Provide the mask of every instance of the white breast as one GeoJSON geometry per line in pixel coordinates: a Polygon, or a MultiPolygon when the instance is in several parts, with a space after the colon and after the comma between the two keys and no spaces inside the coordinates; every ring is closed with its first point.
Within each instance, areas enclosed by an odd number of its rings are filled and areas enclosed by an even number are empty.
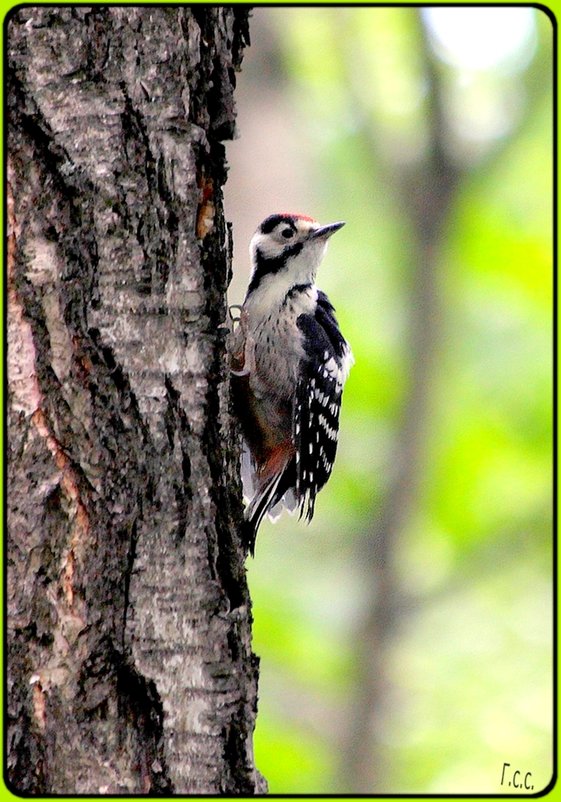
{"type": "Polygon", "coordinates": [[[248,329],[255,348],[255,369],[250,378],[250,385],[257,398],[274,395],[288,400],[292,398],[298,378],[301,358],[304,356],[302,331],[298,328],[297,321],[300,315],[314,312],[317,302],[317,288],[311,287],[288,297],[285,290],[280,298],[276,283],[264,281],[247,300],[244,307],[248,315],[248,329]]]}

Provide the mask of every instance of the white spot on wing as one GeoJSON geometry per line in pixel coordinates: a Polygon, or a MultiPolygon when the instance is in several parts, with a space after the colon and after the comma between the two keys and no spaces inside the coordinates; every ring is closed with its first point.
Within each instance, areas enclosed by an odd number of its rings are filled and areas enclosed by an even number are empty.
{"type": "Polygon", "coordinates": [[[345,383],[348,377],[351,368],[355,362],[352,352],[348,344],[345,344],[345,348],[342,356],[340,374],[341,372],[341,384],[345,383]]]}

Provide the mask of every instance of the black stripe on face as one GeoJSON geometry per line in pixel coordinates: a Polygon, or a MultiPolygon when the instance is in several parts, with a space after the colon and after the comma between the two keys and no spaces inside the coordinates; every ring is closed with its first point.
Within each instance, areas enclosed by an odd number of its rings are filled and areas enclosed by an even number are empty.
{"type": "Polygon", "coordinates": [[[262,234],[270,234],[279,224],[283,223],[290,226],[296,232],[296,225],[294,219],[286,215],[278,214],[272,214],[263,221],[259,229],[262,234]]]}
{"type": "Polygon", "coordinates": [[[295,285],[287,292],[287,298],[293,298],[294,296],[304,292],[311,288],[311,283],[306,283],[302,284],[295,285]]]}
{"type": "Polygon", "coordinates": [[[248,294],[253,291],[258,287],[265,276],[277,273],[285,267],[288,259],[299,254],[303,247],[303,243],[296,243],[286,247],[278,257],[266,257],[258,248],[255,253],[255,270],[247,291],[248,294]]]}

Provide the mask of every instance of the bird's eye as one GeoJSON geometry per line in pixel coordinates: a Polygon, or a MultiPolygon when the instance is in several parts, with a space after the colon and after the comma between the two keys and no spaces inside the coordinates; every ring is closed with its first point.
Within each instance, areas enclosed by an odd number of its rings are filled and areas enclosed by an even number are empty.
{"type": "Polygon", "coordinates": [[[284,229],[283,229],[281,233],[281,234],[285,239],[289,239],[293,237],[294,236],[294,232],[292,228],[288,227],[284,229]]]}

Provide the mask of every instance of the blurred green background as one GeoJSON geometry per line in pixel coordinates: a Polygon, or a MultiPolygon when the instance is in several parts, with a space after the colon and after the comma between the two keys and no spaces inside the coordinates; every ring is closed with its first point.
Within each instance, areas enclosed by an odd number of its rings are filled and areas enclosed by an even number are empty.
{"type": "Polygon", "coordinates": [[[531,8],[268,8],[254,9],[251,25],[252,46],[247,50],[237,90],[239,139],[227,147],[231,173],[226,189],[226,212],[234,227],[235,257],[230,302],[242,302],[249,275],[247,245],[260,220],[275,211],[302,212],[325,223],[345,219],[348,225],[332,239],[317,282],[330,296],[357,359],[344,393],[339,452],[332,479],[320,495],[311,526],[285,516],[275,525],[264,523],[248,571],[254,606],[254,649],[261,658],[260,704],[255,739],[256,761],[274,793],[513,793],[507,783],[515,769],[530,773],[534,792],[546,786],[552,774],[552,24],[544,12],[531,8]]]}

